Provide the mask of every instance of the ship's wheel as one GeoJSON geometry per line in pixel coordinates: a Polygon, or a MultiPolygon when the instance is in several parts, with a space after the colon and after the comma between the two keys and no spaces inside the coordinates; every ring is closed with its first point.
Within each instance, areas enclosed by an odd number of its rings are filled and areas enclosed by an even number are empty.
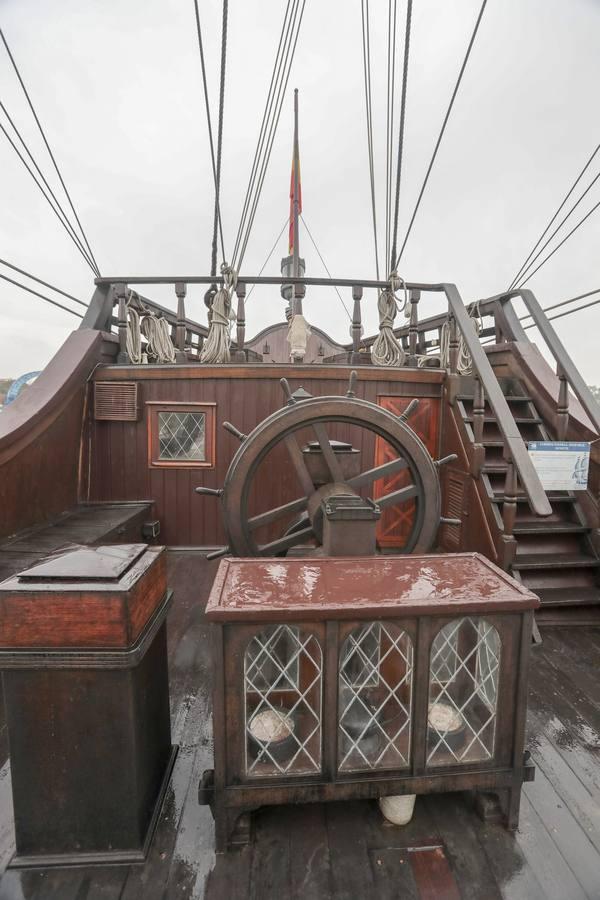
{"type": "Polygon", "coordinates": [[[375,499],[379,509],[414,502],[412,522],[402,553],[427,552],[434,544],[440,521],[441,495],[438,471],[440,464],[456,457],[434,461],[423,443],[406,421],[419,401],[413,401],[402,416],[398,416],[372,403],[355,397],[356,373],[352,372],[348,391],[345,396],[309,397],[298,399],[293,395],[286,380],[282,378],[282,386],[287,397],[287,404],[257,425],[249,435],[244,435],[228,422],[223,426],[240,439],[241,444],[231,461],[222,490],[199,487],[197,493],[220,495],[228,546],[212,554],[212,558],[227,554],[238,556],[276,556],[300,545],[320,543],[322,530],[320,515],[321,499],[337,495],[350,495],[404,470],[403,486],[375,499]],[[297,484],[297,496],[294,500],[258,513],[250,511],[250,496],[260,465],[278,445],[283,445],[297,484]],[[397,456],[383,464],[363,471],[356,471],[356,452],[350,444],[330,440],[330,426],[339,423],[365,429],[387,442],[397,456]],[[258,530],[281,523],[281,534],[261,544],[256,537],[258,530]],[[298,439],[299,433],[311,430],[315,439],[302,447],[298,439]]]}

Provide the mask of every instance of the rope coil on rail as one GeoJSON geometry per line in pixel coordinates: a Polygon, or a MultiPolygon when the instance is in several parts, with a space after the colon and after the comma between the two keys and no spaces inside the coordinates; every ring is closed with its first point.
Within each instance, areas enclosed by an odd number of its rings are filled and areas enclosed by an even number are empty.
{"type": "MultiPolygon", "coordinates": [[[[471,375],[473,372],[473,362],[461,332],[458,337],[458,344],[457,363],[456,368],[459,375],[471,375]]],[[[442,326],[440,334],[440,368],[448,368],[450,363],[450,324],[447,320],[442,326]]],[[[480,300],[470,308],[469,313],[470,319],[473,324],[476,335],[479,336],[483,326],[480,310],[480,300]]]]}
{"type": "Polygon", "coordinates": [[[237,284],[237,273],[230,265],[224,264],[220,267],[225,284],[214,294],[209,314],[209,331],[203,346],[200,357],[200,362],[206,364],[221,364],[230,362],[230,350],[231,338],[230,331],[231,323],[237,319],[236,315],[232,308],[231,298],[237,284]]]}
{"type": "Polygon", "coordinates": [[[408,297],[404,279],[394,272],[390,276],[390,287],[380,292],[378,300],[379,324],[379,334],[371,348],[371,358],[374,365],[385,367],[402,367],[406,361],[406,353],[394,334],[393,329],[397,311],[406,311],[408,307],[407,301],[408,297]],[[403,302],[397,300],[396,292],[402,285],[404,292],[404,298],[403,302]]]}
{"type": "Polygon", "coordinates": [[[130,291],[127,303],[127,315],[128,319],[126,341],[127,353],[131,362],[136,365],[147,361],[149,357],[153,357],[160,363],[174,363],[176,359],[175,351],[170,334],[170,326],[165,318],[156,316],[144,306],[136,292],[130,291]],[[146,348],[142,349],[142,336],[146,338],[146,348]]]}

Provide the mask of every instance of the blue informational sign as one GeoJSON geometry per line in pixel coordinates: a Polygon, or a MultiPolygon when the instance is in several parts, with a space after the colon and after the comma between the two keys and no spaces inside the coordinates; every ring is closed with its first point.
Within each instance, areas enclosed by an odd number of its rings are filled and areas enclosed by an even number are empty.
{"type": "Polygon", "coordinates": [[[542,484],[545,490],[575,490],[587,490],[590,454],[590,444],[586,442],[554,442],[532,441],[528,445],[529,454],[542,484]]]}

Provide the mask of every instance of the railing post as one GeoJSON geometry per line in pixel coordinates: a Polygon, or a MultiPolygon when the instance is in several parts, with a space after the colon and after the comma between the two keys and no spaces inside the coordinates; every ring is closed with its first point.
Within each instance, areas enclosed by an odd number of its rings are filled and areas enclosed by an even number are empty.
{"type": "Polygon", "coordinates": [[[449,329],[448,358],[448,399],[451,405],[454,405],[458,393],[459,381],[459,376],[457,371],[458,365],[458,354],[459,348],[458,331],[456,319],[454,315],[450,312],[448,321],[449,329]]]}
{"type": "Polygon", "coordinates": [[[471,472],[474,477],[478,477],[485,462],[485,448],[483,445],[483,435],[485,412],[485,392],[479,376],[475,373],[474,380],[473,417],[473,427],[474,441],[473,452],[471,462],[471,472]]]}
{"type": "Polygon", "coordinates": [[[562,367],[557,366],[557,373],[559,380],[559,389],[557,407],[557,414],[556,425],[557,439],[560,441],[565,441],[567,436],[569,419],[569,401],[568,382],[566,376],[562,367]]]}
{"type": "Polygon", "coordinates": [[[175,291],[177,298],[177,307],[175,336],[176,358],[176,362],[181,364],[187,361],[185,350],[185,344],[186,328],[185,323],[186,319],[185,306],[185,299],[187,288],[185,282],[175,282],[175,291]]]}
{"type": "Polygon", "coordinates": [[[236,315],[237,323],[236,333],[237,349],[233,355],[234,359],[238,362],[245,362],[247,358],[246,352],[244,348],[245,340],[245,328],[246,324],[245,315],[245,306],[246,286],[244,283],[238,282],[235,289],[237,300],[237,311],[236,315]]]}
{"type": "Polygon", "coordinates": [[[127,285],[121,282],[115,285],[115,293],[118,303],[118,327],[119,351],[116,363],[124,365],[130,364],[130,360],[127,351],[127,333],[128,329],[127,316],[127,285]]]}
{"type": "Polygon", "coordinates": [[[355,285],[352,289],[353,305],[353,310],[351,330],[353,348],[350,360],[350,364],[354,365],[360,363],[360,345],[362,328],[361,307],[361,301],[363,294],[363,290],[362,286],[355,285]]]}
{"type": "Polygon", "coordinates": [[[503,533],[502,537],[503,551],[501,563],[504,569],[508,571],[514,560],[516,552],[516,541],[514,537],[514,529],[517,507],[517,477],[515,467],[510,455],[507,459],[507,466],[504,489],[504,496],[502,513],[503,521],[503,533]]]}
{"type": "Polygon", "coordinates": [[[418,305],[420,298],[420,291],[416,290],[411,290],[409,296],[410,307],[409,330],[409,366],[416,367],[418,363],[418,350],[417,346],[418,336],[418,305]]]}

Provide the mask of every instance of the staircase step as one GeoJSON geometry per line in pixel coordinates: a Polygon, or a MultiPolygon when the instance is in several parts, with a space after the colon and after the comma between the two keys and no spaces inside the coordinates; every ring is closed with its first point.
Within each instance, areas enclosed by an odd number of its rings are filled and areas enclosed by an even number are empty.
{"type": "MultiPolygon", "coordinates": [[[[547,493],[548,500],[552,503],[566,503],[571,504],[575,503],[575,497],[567,495],[566,496],[562,495],[556,496],[551,493],[547,493]]],[[[504,492],[495,492],[490,498],[490,500],[495,503],[503,503],[505,499],[504,492]]],[[[528,499],[525,494],[519,493],[516,498],[517,503],[527,503],[528,499]]]]}
{"type": "MultiPolygon", "coordinates": [[[[514,417],[515,424],[542,425],[542,419],[538,417],[514,417]]],[[[497,424],[497,420],[495,416],[484,416],[484,424],[497,424]]],[[[467,423],[472,424],[474,420],[472,415],[468,415],[463,419],[467,423]]]]}
{"type": "Polygon", "coordinates": [[[571,605],[575,606],[584,605],[593,605],[600,604],[600,588],[596,587],[562,587],[558,588],[541,588],[535,591],[539,597],[543,607],[554,606],[562,606],[571,605]]]}
{"type": "Polygon", "coordinates": [[[503,440],[483,440],[482,443],[485,448],[503,448],[505,445],[503,440]]]}
{"type": "MultiPolygon", "coordinates": [[[[513,402],[533,402],[533,398],[529,396],[525,395],[505,395],[505,400],[510,403],[513,402]]],[[[464,402],[473,402],[473,395],[459,394],[457,399],[464,402]]]]}
{"type": "Polygon", "coordinates": [[[536,521],[519,524],[515,524],[513,531],[514,535],[556,534],[583,534],[589,531],[588,527],[572,522],[548,522],[543,519],[536,521]]]}
{"type": "Polygon", "coordinates": [[[600,560],[596,557],[579,554],[536,554],[519,556],[513,564],[513,568],[522,571],[537,569],[595,568],[600,567],[600,560]]]}

